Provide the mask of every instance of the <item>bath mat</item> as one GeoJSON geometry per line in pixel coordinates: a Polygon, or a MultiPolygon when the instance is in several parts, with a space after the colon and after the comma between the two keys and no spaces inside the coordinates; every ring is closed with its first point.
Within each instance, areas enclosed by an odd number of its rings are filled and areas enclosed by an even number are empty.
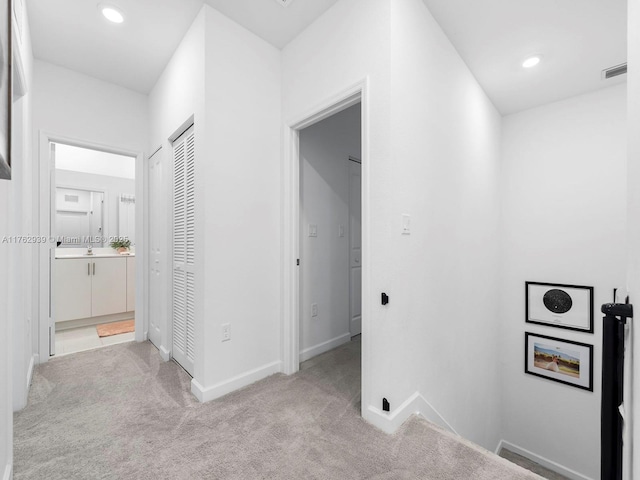
{"type": "Polygon", "coordinates": [[[128,320],[98,325],[96,328],[99,337],[104,337],[111,336],[119,334],[127,333],[135,331],[135,322],[132,318],[132,320],[128,320]]]}

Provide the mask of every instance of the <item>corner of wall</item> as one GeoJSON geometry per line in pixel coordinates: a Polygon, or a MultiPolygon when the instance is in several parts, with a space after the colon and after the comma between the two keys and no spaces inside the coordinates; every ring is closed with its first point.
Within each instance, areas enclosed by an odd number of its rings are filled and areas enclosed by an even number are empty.
{"type": "Polygon", "coordinates": [[[369,405],[367,409],[363,411],[363,417],[369,422],[386,433],[391,434],[398,430],[403,423],[413,414],[419,415],[428,421],[438,426],[455,435],[459,435],[456,431],[450,424],[419,392],[414,392],[407,400],[391,413],[385,413],[376,407],[369,405]]]}
{"type": "Polygon", "coordinates": [[[234,377],[209,387],[202,385],[199,381],[194,378],[191,383],[191,390],[194,396],[202,403],[210,401],[221,397],[241,388],[248,386],[258,381],[282,371],[282,363],[280,360],[267,364],[234,377]]]}

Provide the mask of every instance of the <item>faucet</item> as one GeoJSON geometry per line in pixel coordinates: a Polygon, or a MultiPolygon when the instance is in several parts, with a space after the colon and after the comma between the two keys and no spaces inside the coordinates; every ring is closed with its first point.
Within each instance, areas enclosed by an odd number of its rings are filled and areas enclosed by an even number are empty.
{"type": "Polygon", "coordinates": [[[92,246],[93,245],[87,245],[87,255],[93,255],[92,246]]]}

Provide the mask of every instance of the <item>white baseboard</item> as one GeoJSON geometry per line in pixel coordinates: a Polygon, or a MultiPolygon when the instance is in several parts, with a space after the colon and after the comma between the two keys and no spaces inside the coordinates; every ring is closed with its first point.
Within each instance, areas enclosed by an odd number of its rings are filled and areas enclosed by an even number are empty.
{"type": "Polygon", "coordinates": [[[13,479],[13,475],[12,466],[11,464],[8,464],[5,469],[3,477],[3,480],[11,480],[13,479]]]}
{"type": "Polygon", "coordinates": [[[56,332],[64,331],[69,329],[85,327],[126,320],[135,320],[135,312],[123,312],[123,313],[80,319],[63,321],[55,322],[55,328],[56,332]]]}
{"type": "Polygon", "coordinates": [[[36,361],[36,355],[32,355],[30,361],[27,373],[26,385],[27,387],[27,396],[29,391],[29,390],[32,383],[33,376],[33,372],[35,367],[36,361]]]}
{"type": "Polygon", "coordinates": [[[165,362],[170,360],[171,356],[170,352],[167,348],[162,345],[158,348],[161,357],[165,362]]]}
{"type": "Polygon", "coordinates": [[[369,406],[365,413],[364,418],[378,428],[389,434],[394,433],[411,415],[416,414],[420,415],[429,421],[456,435],[458,435],[454,428],[440,414],[419,392],[416,392],[398,407],[391,412],[387,413],[373,406],[369,406]]]}
{"type": "Polygon", "coordinates": [[[282,361],[278,361],[265,365],[209,387],[202,386],[196,379],[192,379],[191,386],[191,390],[198,400],[203,403],[216,399],[243,387],[247,386],[274,374],[282,371],[282,361]]]}
{"type": "Polygon", "coordinates": [[[333,349],[338,347],[350,341],[351,337],[351,333],[346,333],[327,341],[321,343],[312,347],[307,348],[300,352],[299,357],[299,361],[302,362],[333,349]]]}
{"type": "Polygon", "coordinates": [[[500,440],[495,452],[497,455],[503,447],[512,452],[529,459],[548,469],[565,476],[573,480],[593,480],[592,478],[584,475],[571,469],[516,445],[504,440],[500,440]]]}

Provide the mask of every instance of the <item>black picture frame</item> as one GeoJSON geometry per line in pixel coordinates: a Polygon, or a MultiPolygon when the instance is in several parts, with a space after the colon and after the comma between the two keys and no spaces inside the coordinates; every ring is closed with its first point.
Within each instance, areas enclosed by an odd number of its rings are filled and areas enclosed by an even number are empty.
{"type": "Polygon", "coordinates": [[[0,179],[11,180],[11,134],[12,102],[12,26],[13,0],[8,0],[5,7],[0,9],[0,179]]]}
{"type": "Polygon", "coordinates": [[[593,360],[594,356],[593,345],[529,332],[525,332],[525,373],[531,375],[585,390],[593,392],[593,360]],[[554,362],[549,357],[553,358],[554,354],[559,357],[555,362],[557,367],[551,368],[547,365],[554,362]]]}
{"type": "Polygon", "coordinates": [[[589,286],[549,283],[525,281],[525,322],[528,323],[593,334],[594,330],[594,287],[589,286]],[[544,291],[565,296],[565,301],[569,303],[569,310],[563,311],[563,298],[556,299],[552,304],[553,309],[544,304],[545,300],[541,294],[544,291]],[[556,306],[560,309],[554,312],[556,306]]]}

